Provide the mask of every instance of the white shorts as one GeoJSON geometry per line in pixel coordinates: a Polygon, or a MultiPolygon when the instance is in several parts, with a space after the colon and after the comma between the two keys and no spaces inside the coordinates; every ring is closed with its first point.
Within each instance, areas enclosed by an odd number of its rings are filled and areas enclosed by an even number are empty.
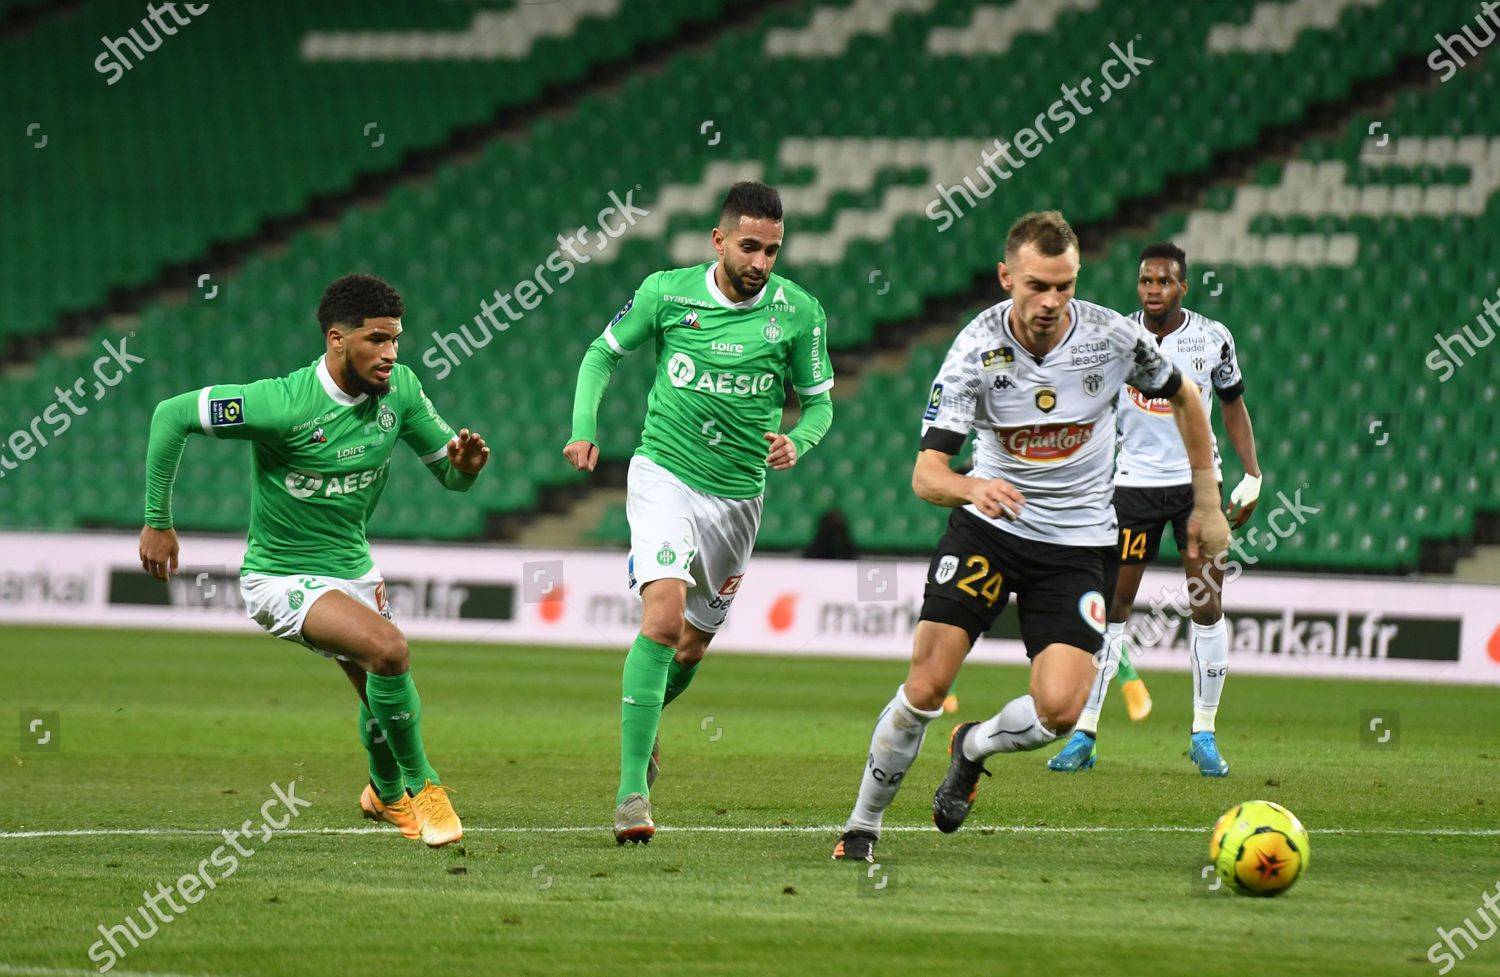
{"type": "Polygon", "coordinates": [[[332,591],[339,591],[379,613],[388,620],[393,619],[386,597],[383,579],[376,568],[359,578],[351,579],[314,575],[275,576],[250,572],[241,576],[240,585],[248,616],[266,631],[274,636],[299,643],[325,657],[347,660],[344,656],[315,647],[302,636],[302,626],[308,611],[321,596],[332,591]]]}
{"type": "Polygon", "coordinates": [[[713,634],[724,624],[752,552],[761,517],[763,498],[727,499],[693,489],[652,460],[636,454],[630,462],[627,480],[627,513],[631,532],[630,587],[639,599],[644,584],[665,578],[683,579],[687,584],[685,615],[687,622],[700,630],[713,634]]]}

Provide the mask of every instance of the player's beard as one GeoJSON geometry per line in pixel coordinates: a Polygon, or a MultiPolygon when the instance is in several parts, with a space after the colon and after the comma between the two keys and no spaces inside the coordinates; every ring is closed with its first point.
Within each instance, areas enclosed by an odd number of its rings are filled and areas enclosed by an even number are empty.
{"type": "Polygon", "coordinates": [[[725,275],[741,300],[746,299],[760,291],[765,286],[765,279],[753,284],[748,282],[744,274],[737,271],[726,261],[724,265],[725,275]]]}
{"type": "Polygon", "coordinates": [[[373,377],[366,376],[356,365],[350,357],[346,355],[344,361],[344,375],[347,381],[360,393],[367,394],[373,397],[382,397],[389,393],[391,388],[388,381],[381,381],[373,377]]]}

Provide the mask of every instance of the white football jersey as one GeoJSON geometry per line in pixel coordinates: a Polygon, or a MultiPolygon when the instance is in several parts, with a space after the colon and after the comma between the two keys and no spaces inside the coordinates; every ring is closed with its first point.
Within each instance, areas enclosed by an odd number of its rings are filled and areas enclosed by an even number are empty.
{"type": "Polygon", "coordinates": [[[964,508],[999,528],[1025,538],[1064,545],[1112,546],[1118,532],[1112,504],[1116,398],[1125,382],[1155,393],[1171,393],[1179,383],[1174,367],[1157,348],[1154,338],[1139,324],[1108,308],[1075,299],[1069,303],[1070,332],[1041,360],[1028,352],[1012,334],[1008,321],[1012,303],[1009,299],[980,313],[957,336],[932,387],[923,426],[923,444],[955,455],[970,430],[977,432],[973,478],[1009,480],[1027,500],[1017,520],[987,519],[970,504],[964,508]]]}
{"type": "MultiPolygon", "coordinates": [[[[1186,450],[1166,400],[1147,397],[1129,385],[1120,391],[1118,422],[1119,448],[1115,471],[1115,485],[1147,487],[1191,484],[1191,469],[1186,450]]],[[[1225,325],[1184,308],[1184,320],[1176,330],[1159,339],[1146,330],[1151,339],[1184,376],[1193,380],[1200,388],[1206,413],[1212,418],[1212,390],[1227,403],[1241,397],[1244,388],[1232,337],[1225,325]]],[[[1223,480],[1217,442],[1213,443],[1213,466],[1216,479],[1223,480]]],[[[1145,329],[1141,310],[1129,316],[1145,329]]]]}

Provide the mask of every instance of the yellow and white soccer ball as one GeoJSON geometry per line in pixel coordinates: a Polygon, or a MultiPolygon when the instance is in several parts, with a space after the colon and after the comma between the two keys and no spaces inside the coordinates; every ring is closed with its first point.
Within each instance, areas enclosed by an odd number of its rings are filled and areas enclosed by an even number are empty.
{"type": "Polygon", "coordinates": [[[1289,810],[1274,802],[1255,800],[1237,805],[1224,813],[1213,826],[1210,842],[1210,856],[1218,876],[1236,891],[1250,895],[1271,896],[1285,892],[1306,870],[1310,855],[1309,835],[1298,818],[1289,810]]]}

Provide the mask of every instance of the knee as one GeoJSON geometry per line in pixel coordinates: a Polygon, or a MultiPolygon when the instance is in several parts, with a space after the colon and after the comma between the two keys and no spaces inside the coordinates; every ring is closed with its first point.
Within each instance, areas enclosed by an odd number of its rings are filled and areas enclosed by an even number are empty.
{"type": "Polygon", "coordinates": [[[1062,694],[1056,691],[1044,693],[1032,692],[1038,717],[1042,724],[1055,733],[1060,734],[1068,732],[1076,725],[1087,697],[1087,686],[1073,694],[1062,694]]]}
{"type": "Polygon", "coordinates": [[[385,675],[400,675],[409,670],[409,648],[404,635],[393,626],[382,631],[376,639],[372,648],[368,670],[376,674],[385,675]]]}
{"type": "Polygon", "coordinates": [[[917,709],[930,712],[941,708],[949,690],[949,685],[940,675],[915,670],[909,675],[903,687],[905,697],[910,704],[917,709]]]}
{"type": "Polygon", "coordinates": [[[675,660],[678,665],[691,666],[698,664],[706,654],[708,643],[699,636],[690,633],[683,635],[678,644],[675,660]]]}
{"type": "Polygon", "coordinates": [[[681,607],[657,606],[648,608],[642,622],[641,633],[650,640],[667,647],[676,648],[681,640],[684,621],[681,607]]]}

